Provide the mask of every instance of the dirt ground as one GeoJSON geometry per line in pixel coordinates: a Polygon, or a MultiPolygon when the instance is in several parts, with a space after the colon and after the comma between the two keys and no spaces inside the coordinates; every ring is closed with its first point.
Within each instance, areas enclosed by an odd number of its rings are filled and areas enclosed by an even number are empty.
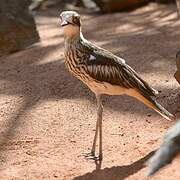
{"type": "MultiPolygon", "coordinates": [[[[23,51],[0,58],[0,179],[5,180],[37,179],[38,180],[50,179],[67,180],[141,180],[146,179],[145,174],[147,170],[144,163],[160,145],[163,135],[174,122],[167,121],[155,112],[136,100],[126,96],[105,96],[103,100],[104,107],[103,134],[103,141],[104,159],[100,170],[96,170],[96,164],[92,161],[87,161],[81,154],[90,150],[94,134],[96,118],[96,104],[94,96],[85,85],[70,75],[64,66],[63,49],[63,35],[59,23],[59,17],[60,10],[52,9],[40,12],[36,16],[37,25],[41,38],[41,42],[23,51]]],[[[175,54],[180,48],[180,24],[177,20],[177,14],[174,6],[168,6],[151,4],[131,12],[117,13],[105,15],[96,14],[83,14],[83,31],[86,38],[122,57],[148,82],[161,93],[156,99],[178,118],[180,114],[180,98],[178,94],[180,87],[173,77],[175,70],[175,54]]],[[[176,158],[171,165],[166,167],[151,179],[155,180],[175,180],[180,179],[180,159],[176,158]]]]}

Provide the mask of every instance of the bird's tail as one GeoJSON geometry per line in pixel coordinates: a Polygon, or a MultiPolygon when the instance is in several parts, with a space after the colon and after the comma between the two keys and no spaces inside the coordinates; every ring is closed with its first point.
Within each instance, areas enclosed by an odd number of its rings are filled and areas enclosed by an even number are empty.
{"type": "Polygon", "coordinates": [[[151,102],[153,106],[155,111],[156,111],[162,116],[168,120],[171,120],[175,117],[163,107],[158,103],[154,100],[152,99],[151,101],[153,102],[151,102]]]}
{"type": "MultiPolygon", "coordinates": [[[[169,120],[175,119],[174,118],[174,116],[163,107],[158,103],[151,97],[147,95],[143,95],[136,91],[135,90],[136,94],[136,96],[134,92],[132,96],[136,98],[145,104],[149,107],[153,109],[166,119],[169,120]]],[[[131,95],[130,93],[129,95],[131,95]]]]}

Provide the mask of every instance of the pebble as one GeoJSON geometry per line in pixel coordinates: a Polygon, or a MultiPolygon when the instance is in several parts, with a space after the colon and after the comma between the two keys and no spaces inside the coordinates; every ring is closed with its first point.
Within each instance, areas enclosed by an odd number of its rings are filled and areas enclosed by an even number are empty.
{"type": "Polygon", "coordinates": [[[148,117],[151,117],[151,114],[147,114],[148,117]]]}
{"type": "Polygon", "coordinates": [[[70,139],[70,142],[75,143],[77,142],[73,139],[70,139]]]}

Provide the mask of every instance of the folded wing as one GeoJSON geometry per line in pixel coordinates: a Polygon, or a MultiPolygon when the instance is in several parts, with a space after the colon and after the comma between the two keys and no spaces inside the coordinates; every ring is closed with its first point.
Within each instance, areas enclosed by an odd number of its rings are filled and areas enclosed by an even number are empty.
{"type": "Polygon", "coordinates": [[[137,91],[143,95],[147,96],[154,96],[159,93],[158,92],[149,86],[144,80],[140,78],[136,72],[129,66],[126,64],[124,60],[101,48],[95,46],[89,43],[85,43],[86,51],[89,52],[85,54],[87,54],[86,61],[86,70],[89,75],[94,79],[100,81],[107,82],[111,84],[121,86],[127,88],[133,88],[137,89],[137,91]]]}

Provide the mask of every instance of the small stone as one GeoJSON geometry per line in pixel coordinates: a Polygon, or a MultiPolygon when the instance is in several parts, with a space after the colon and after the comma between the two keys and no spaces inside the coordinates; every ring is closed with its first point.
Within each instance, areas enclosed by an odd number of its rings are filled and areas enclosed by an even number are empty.
{"type": "Polygon", "coordinates": [[[150,121],[146,119],[145,121],[148,123],[152,123],[150,121]]]}
{"type": "Polygon", "coordinates": [[[120,136],[124,136],[126,134],[124,133],[119,133],[120,136]]]}
{"type": "Polygon", "coordinates": [[[124,136],[125,133],[111,133],[111,135],[117,135],[124,136]]]}
{"type": "Polygon", "coordinates": [[[148,117],[151,117],[151,114],[147,114],[148,117]]]}
{"type": "Polygon", "coordinates": [[[31,155],[31,152],[30,151],[26,151],[27,156],[28,155],[31,155]]]}
{"type": "Polygon", "coordinates": [[[73,139],[70,139],[70,142],[75,143],[77,142],[73,139]]]}
{"type": "Polygon", "coordinates": [[[58,175],[57,174],[53,174],[54,177],[57,178],[58,178],[58,175]]]}

